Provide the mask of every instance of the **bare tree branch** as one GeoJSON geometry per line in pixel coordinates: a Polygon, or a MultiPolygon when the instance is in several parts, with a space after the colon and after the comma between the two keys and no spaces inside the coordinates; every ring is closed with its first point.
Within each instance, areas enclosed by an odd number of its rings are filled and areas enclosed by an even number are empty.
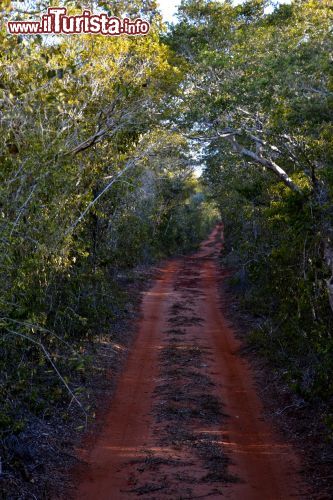
{"type": "Polygon", "coordinates": [[[65,232],[65,236],[71,233],[80,223],[88,212],[97,202],[111,187],[116,181],[120,178],[131,168],[135,165],[135,159],[128,161],[126,165],[119,173],[112,177],[112,179],[94,199],[90,202],[86,208],[80,215],[76,221],[71,225],[69,229],[65,232]]]}
{"type": "Polygon", "coordinates": [[[6,328],[6,332],[9,334],[20,337],[31,342],[39,347],[43,352],[45,356],[51,365],[58,377],[69,393],[74,401],[76,402],[83,412],[85,416],[87,426],[87,414],[82,404],[71,389],[65,380],[62,376],[57,367],[53,361],[50,354],[42,343],[32,338],[27,335],[6,328]]]}
{"type": "Polygon", "coordinates": [[[292,181],[292,180],[284,170],[277,164],[272,160],[265,158],[262,156],[257,154],[238,143],[235,137],[235,134],[231,134],[233,135],[224,136],[231,144],[234,150],[241,155],[249,158],[256,163],[273,171],[280,179],[285,184],[292,190],[298,193],[302,193],[302,192],[298,185],[292,181]]]}

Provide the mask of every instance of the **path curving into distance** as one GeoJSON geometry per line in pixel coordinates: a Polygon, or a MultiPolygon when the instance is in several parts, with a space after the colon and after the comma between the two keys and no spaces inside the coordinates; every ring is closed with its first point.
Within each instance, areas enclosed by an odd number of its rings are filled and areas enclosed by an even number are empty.
{"type": "Polygon", "coordinates": [[[264,419],[261,405],[248,362],[239,353],[240,344],[223,314],[224,306],[219,295],[218,284],[221,279],[218,256],[222,246],[222,227],[218,225],[196,254],[168,261],[164,266],[160,277],[144,295],[137,336],[120,379],[110,408],[101,431],[91,448],[79,452],[88,465],[75,473],[78,484],[76,498],[82,500],[122,500],[134,498],[180,500],[199,498],[245,500],[283,500],[306,497],[298,471],[298,460],[290,445],[277,436],[269,423],[264,419]]]}

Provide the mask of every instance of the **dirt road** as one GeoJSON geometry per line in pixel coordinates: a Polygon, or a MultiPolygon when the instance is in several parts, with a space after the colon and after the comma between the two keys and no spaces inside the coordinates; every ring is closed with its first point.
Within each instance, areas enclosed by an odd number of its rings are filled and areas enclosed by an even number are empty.
{"type": "Polygon", "coordinates": [[[102,431],[90,450],[81,450],[81,456],[90,463],[78,476],[77,499],[114,500],[140,497],[144,499],[190,499],[199,498],[253,500],[271,500],[307,497],[302,490],[298,470],[298,461],[290,446],[277,437],[269,423],[264,420],[261,406],[248,363],[238,353],[240,345],[224,316],[218,289],[220,274],[217,259],[221,246],[221,227],[217,227],[196,254],[172,261],[165,265],[160,277],[144,297],[138,335],[119,383],[102,431]]]}

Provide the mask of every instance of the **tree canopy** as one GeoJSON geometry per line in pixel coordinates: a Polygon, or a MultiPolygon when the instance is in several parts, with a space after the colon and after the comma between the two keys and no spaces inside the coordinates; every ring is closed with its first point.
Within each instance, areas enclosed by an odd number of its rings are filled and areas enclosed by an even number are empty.
{"type": "MultiPolygon", "coordinates": [[[[331,0],[296,0],[281,6],[267,0],[249,0],[238,6],[231,1],[183,0],[178,10],[178,22],[166,28],[154,0],[116,1],[112,7],[112,14],[148,19],[152,27],[147,37],[109,37],[85,35],[49,37],[8,35],[5,23],[9,19],[30,19],[51,5],[65,5],[73,15],[83,9],[80,1],[15,2],[1,1],[0,52],[0,285],[0,372],[0,437],[21,432],[26,423],[26,415],[44,415],[63,401],[74,401],[87,414],[80,400],[81,384],[72,374],[89,370],[88,344],[99,340],[97,332],[125,309],[126,297],[117,277],[120,271],[129,273],[135,266],[194,249],[218,218],[223,220],[226,237],[224,259],[235,271],[233,281],[245,306],[261,320],[252,340],[279,366],[284,366],[287,381],[303,398],[332,400],[333,347],[332,332],[333,296],[333,123],[333,12],[331,0]],[[197,166],[203,167],[203,175],[198,179],[197,166]]],[[[109,1],[90,1],[91,9],[111,10],[109,1]]]]}

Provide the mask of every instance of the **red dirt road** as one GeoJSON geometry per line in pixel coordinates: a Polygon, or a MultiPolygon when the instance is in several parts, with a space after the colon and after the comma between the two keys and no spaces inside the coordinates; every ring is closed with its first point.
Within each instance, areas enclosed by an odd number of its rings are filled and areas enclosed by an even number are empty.
{"type": "Polygon", "coordinates": [[[101,432],[90,449],[79,451],[82,457],[89,465],[77,473],[78,485],[75,498],[82,500],[118,500],[140,497],[146,500],[161,499],[223,498],[245,500],[283,500],[291,498],[310,498],[304,492],[298,472],[298,461],[291,447],[275,434],[269,422],[265,421],[249,364],[239,355],[240,344],[224,316],[218,289],[221,274],[217,260],[221,246],[221,227],[217,227],[195,255],[171,261],[164,266],[160,277],[144,296],[138,334],[117,387],[115,395],[101,432]]]}

